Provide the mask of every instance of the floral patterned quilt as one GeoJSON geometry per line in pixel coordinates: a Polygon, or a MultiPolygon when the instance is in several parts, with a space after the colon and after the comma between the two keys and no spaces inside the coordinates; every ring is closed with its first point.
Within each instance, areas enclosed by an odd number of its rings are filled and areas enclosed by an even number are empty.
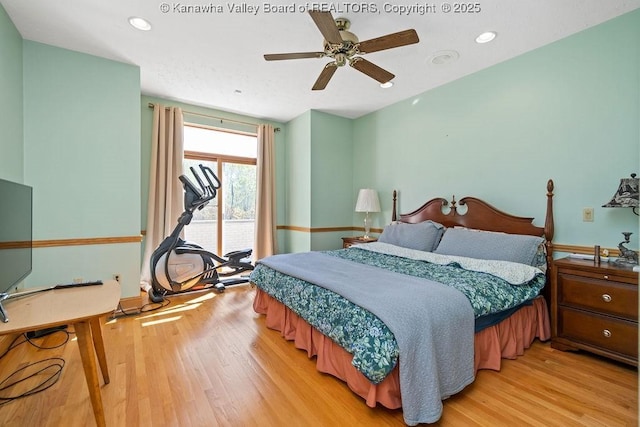
{"type": "MultiPolygon", "coordinates": [[[[251,275],[251,280],[256,286],[284,304],[314,327],[353,355],[352,364],[373,383],[380,383],[397,364],[399,352],[397,343],[393,334],[383,322],[370,312],[352,303],[335,293],[305,281],[284,274],[258,263],[251,275]]],[[[366,246],[324,252],[329,255],[404,274],[433,280],[452,287],[463,293],[470,302],[476,318],[509,309],[537,296],[545,283],[544,273],[537,274],[528,282],[516,285],[492,274],[464,269],[456,260],[444,265],[366,249],[366,246]]]]}

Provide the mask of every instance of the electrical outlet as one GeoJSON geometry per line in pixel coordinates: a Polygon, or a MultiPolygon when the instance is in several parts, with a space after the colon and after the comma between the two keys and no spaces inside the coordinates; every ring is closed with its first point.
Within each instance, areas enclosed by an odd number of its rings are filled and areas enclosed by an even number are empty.
{"type": "Polygon", "coordinates": [[[78,278],[73,278],[73,283],[83,283],[83,278],[81,277],[76,277],[78,278]]]}
{"type": "Polygon", "coordinates": [[[583,221],[586,222],[593,222],[594,220],[594,209],[590,207],[588,208],[583,208],[583,221]]]}
{"type": "Polygon", "coordinates": [[[117,281],[118,282],[120,282],[120,277],[121,277],[119,273],[114,273],[113,275],[113,279],[117,281]]]}

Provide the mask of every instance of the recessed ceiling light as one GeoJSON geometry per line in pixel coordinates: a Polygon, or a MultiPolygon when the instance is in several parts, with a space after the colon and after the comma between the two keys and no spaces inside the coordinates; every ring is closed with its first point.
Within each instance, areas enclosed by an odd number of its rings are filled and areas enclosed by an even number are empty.
{"type": "Polygon", "coordinates": [[[487,43],[493,40],[494,40],[497,35],[497,33],[492,31],[488,31],[481,34],[475,39],[476,42],[481,44],[483,43],[487,43]]]}
{"type": "Polygon", "coordinates": [[[133,16],[128,18],[129,23],[135,28],[142,31],[148,31],[152,28],[150,22],[143,18],[133,16]]]}
{"type": "Polygon", "coordinates": [[[393,82],[391,81],[387,81],[389,82],[381,83],[380,86],[382,88],[389,88],[393,86],[393,82]]]}

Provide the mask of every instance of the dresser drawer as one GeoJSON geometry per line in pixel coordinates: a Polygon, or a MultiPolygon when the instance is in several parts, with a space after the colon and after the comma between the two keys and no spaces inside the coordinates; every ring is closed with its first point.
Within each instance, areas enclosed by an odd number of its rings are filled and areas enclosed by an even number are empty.
{"type": "Polygon", "coordinates": [[[631,271],[625,271],[623,272],[612,270],[610,266],[608,269],[601,269],[597,271],[587,271],[571,268],[562,268],[560,272],[562,274],[574,275],[587,278],[598,279],[608,282],[616,282],[625,283],[637,287],[638,283],[638,279],[637,274],[635,274],[631,271]]]}
{"type": "Polygon", "coordinates": [[[600,315],[566,307],[558,307],[558,337],[570,339],[575,342],[593,346],[637,359],[638,355],[638,334],[637,323],[625,320],[600,315]]]}
{"type": "Polygon", "coordinates": [[[638,297],[637,286],[630,285],[589,277],[561,273],[558,276],[558,304],[588,309],[625,318],[636,321],[638,317],[638,297]]]}

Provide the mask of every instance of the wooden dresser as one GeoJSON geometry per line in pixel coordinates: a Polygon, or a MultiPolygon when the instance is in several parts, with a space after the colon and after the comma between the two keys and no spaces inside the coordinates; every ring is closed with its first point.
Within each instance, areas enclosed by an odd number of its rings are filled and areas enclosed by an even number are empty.
{"type": "Polygon", "coordinates": [[[638,367],[638,273],[632,271],[631,267],[621,266],[614,263],[602,262],[598,267],[590,260],[563,258],[554,261],[551,288],[552,347],[561,350],[584,350],[638,367]]]}

